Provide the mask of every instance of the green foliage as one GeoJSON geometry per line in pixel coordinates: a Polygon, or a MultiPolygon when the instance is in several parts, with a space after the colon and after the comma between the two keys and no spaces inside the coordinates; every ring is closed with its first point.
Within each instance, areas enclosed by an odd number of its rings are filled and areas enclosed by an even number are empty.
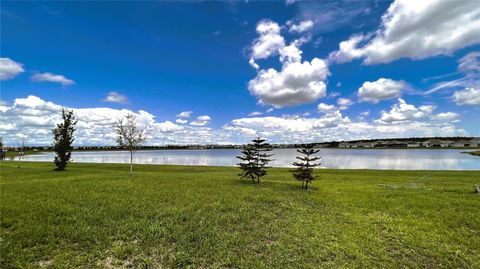
{"type": "Polygon", "coordinates": [[[302,162],[292,162],[293,166],[298,167],[294,170],[291,171],[293,175],[297,180],[302,182],[302,188],[307,189],[309,184],[316,178],[313,173],[313,168],[322,164],[315,162],[321,159],[321,157],[313,156],[319,152],[319,150],[314,148],[314,144],[305,144],[302,149],[297,150],[298,154],[299,153],[303,155],[295,157],[302,162]]]}
{"type": "Polygon", "coordinates": [[[237,156],[238,159],[242,160],[242,162],[238,164],[242,171],[239,175],[243,178],[247,178],[251,179],[253,183],[260,183],[260,178],[267,174],[268,163],[273,160],[269,158],[274,155],[265,153],[272,150],[270,144],[266,143],[266,140],[261,138],[252,139],[252,143],[246,145],[246,146],[242,151],[240,156],[237,156]]]}
{"type": "Polygon", "coordinates": [[[54,130],[53,129],[54,139],[53,149],[56,154],[54,161],[54,163],[58,167],[54,170],[60,171],[64,170],[69,162],[71,157],[72,145],[74,141],[74,137],[75,127],[77,121],[74,114],[72,110],[66,110],[62,108],[62,116],[63,122],[58,124],[54,130]]]}
{"type": "Polygon", "coordinates": [[[52,172],[48,163],[24,163],[23,169],[16,169],[16,162],[0,162],[1,175],[0,180],[0,268],[135,268],[145,264],[150,268],[397,268],[480,268],[480,219],[478,215],[479,195],[472,193],[472,186],[479,183],[480,171],[407,171],[322,169],[321,185],[314,181],[315,191],[305,192],[300,189],[288,169],[271,168],[260,184],[250,184],[235,179],[238,168],[226,167],[137,165],[135,181],[125,172],[128,164],[96,164],[70,163],[65,173],[52,172]],[[381,187],[382,183],[396,188],[381,187]]]}

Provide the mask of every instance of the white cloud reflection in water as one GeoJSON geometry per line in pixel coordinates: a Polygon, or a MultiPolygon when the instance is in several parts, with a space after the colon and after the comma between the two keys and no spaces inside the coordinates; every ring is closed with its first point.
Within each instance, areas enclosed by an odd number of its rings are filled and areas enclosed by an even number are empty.
{"type": "MultiPolygon", "coordinates": [[[[322,158],[322,168],[360,169],[384,169],[407,170],[480,170],[480,157],[460,153],[469,150],[444,149],[321,149],[319,154],[322,158]]],[[[234,157],[240,154],[240,150],[232,149],[218,149],[214,150],[167,150],[139,151],[134,154],[135,163],[152,164],[204,165],[213,166],[234,166],[239,161],[234,157]]],[[[100,151],[96,152],[74,152],[72,156],[73,162],[108,163],[129,163],[129,153],[125,151],[100,151]]],[[[274,149],[272,166],[279,167],[289,167],[297,154],[295,149],[274,149]]],[[[53,153],[41,153],[43,154],[23,156],[25,161],[53,161],[53,153]]]]}

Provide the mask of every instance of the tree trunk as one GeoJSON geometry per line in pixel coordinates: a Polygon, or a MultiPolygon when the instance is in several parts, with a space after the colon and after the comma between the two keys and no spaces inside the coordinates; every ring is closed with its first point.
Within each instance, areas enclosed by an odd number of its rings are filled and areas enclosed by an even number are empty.
{"type": "Polygon", "coordinates": [[[20,153],[19,156],[18,167],[16,168],[20,168],[21,166],[21,160],[22,156],[20,153]]]}
{"type": "Polygon", "coordinates": [[[131,149],[130,154],[130,175],[133,175],[133,152],[131,149]]]}

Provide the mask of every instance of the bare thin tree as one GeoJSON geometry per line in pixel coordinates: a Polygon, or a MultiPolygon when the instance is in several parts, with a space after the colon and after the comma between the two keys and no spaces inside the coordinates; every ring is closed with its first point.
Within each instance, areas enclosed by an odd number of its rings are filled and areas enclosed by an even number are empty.
{"type": "Polygon", "coordinates": [[[122,147],[126,149],[130,152],[130,175],[134,174],[133,173],[133,155],[134,151],[145,143],[147,139],[146,135],[145,130],[140,127],[137,122],[133,114],[128,114],[123,118],[118,120],[113,126],[115,131],[117,135],[117,143],[122,147]]]}
{"type": "Polygon", "coordinates": [[[29,136],[20,134],[17,138],[17,147],[19,151],[18,154],[18,168],[21,168],[21,164],[22,158],[24,154],[24,149],[26,144],[28,140],[28,137],[29,136]]]}

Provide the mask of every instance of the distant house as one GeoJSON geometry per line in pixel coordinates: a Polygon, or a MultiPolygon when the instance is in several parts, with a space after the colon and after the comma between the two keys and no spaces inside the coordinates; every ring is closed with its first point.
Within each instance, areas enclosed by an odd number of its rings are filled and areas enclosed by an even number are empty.
{"type": "Polygon", "coordinates": [[[429,139],[431,140],[427,140],[422,143],[423,146],[426,147],[434,148],[447,147],[451,146],[452,143],[448,141],[446,141],[435,139],[429,139]]]}
{"type": "Polygon", "coordinates": [[[400,148],[403,147],[407,147],[408,143],[406,142],[394,140],[390,140],[392,141],[384,141],[382,144],[383,147],[400,148]]]}
{"type": "Polygon", "coordinates": [[[480,147],[480,138],[476,137],[478,138],[474,138],[470,140],[470,147],[480,147]]]}
{"type": "Polygon", "coordinates": [[[351,144],[347,142],[342,142],[340,143],[339,143],[338,147],[341,148],[351,148],[351,144]]]}
{"type": "Polygon", "coordinates": [[[478,138],[474,138],[470,140],[459,140],[452,143],[451,144],[450,146],[453,147],[479,147],[480,141],[479,141],[480,139],[478,138]]]}
{"type": "Polygon", "coordinates": [[[360,148],[372,148],[374,147],[376,143],[374,142],[358,142],[354,144],[355,147],[360,148]]]}
{"type": "Polygon", "coordinates": [[[422,146],[420,142],[407,142],[407,147],[410,148],[417,148],[422,146]]]}

